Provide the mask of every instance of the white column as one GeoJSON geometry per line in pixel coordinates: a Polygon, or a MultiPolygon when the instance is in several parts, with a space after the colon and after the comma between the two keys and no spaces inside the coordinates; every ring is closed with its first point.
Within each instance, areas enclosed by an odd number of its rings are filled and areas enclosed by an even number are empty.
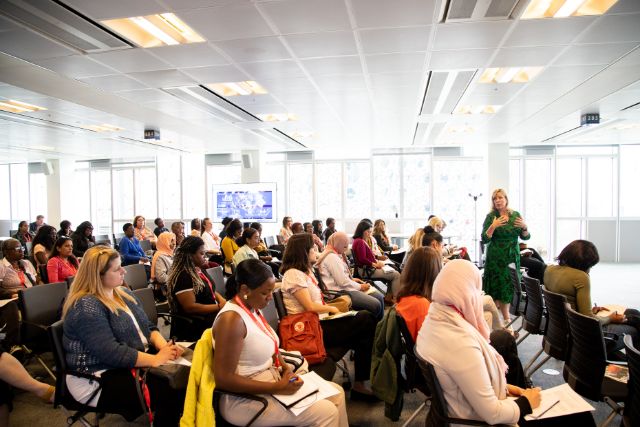
{"type": "Polygon", "coordinates": [[[496,189],[501,188],[506,190],[507,194],[509,194],[509,143],[488,143],[488,183],[487,200],[489,200],[492,192],[496,189]]]}

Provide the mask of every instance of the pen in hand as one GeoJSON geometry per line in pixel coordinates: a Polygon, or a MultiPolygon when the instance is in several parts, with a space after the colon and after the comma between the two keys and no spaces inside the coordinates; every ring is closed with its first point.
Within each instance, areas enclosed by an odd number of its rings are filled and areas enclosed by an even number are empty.
{"type": "Polygon", "coordinates": [[[298,377],[297,376],[293,376],[295,377],[291,377],[289,380],[289,383],[292,383],[297,381],[298,379],[298,377]]]}
{"type": "Polygon", "coordinates": [[[560,400],[556,400],[554,403],[541,413],[535,417],[534,417],[536,420],[539,419],[548,412],[560,402],[560,400]]]}

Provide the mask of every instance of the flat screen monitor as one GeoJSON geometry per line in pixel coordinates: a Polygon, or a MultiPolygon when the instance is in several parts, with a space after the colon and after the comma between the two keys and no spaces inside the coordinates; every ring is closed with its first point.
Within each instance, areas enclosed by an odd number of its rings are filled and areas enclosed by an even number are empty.
{"type": "Polygon", "coordinates": [[[276,195],[276,183],[253,183],[251,184],[222,184],[212,185],[212,199],[214,204],[213,209],[214,221],[220,221],[225,217],[239,218],[244,222],[277,222],[276,195]]]}

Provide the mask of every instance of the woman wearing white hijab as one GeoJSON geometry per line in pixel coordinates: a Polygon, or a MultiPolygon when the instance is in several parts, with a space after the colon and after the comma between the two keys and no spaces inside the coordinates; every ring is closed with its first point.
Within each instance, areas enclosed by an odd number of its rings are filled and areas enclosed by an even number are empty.
{"type": "Polygon", "coordinates": [[[419,331],[416,345],[418,354],[433,365],[449,408],[449,416],[466,419],[481,420],[491,424],[517,423],[519,419],[540,405],[540,388],[524,389],[507,384],[505,376],[507,366],[503,359],[489,343],[490,330],[484,318],[481,292],[482,282],[479,270],[471,263],[465,260],[452,260],[444,266],[434,283],[431,303],[428,315],[419,331]],[[520,397],[514,400],[506,399],[507,394],[520,397]]]}

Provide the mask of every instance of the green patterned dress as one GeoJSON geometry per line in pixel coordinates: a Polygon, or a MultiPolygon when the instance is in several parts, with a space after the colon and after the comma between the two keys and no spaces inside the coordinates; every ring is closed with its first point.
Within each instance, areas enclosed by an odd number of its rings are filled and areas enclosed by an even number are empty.
{"type": "Polygon", "coordinates": [[[522,235],[522,229],[514,226],[515,219],[521,216],[518,212],[514,211],[510,212],[508,223],[494,230],[492,237],[487,236],[487,231],[496,217],[501,216],[497,211],[493,210],[486,216],[483,226],[482,235],[482,241],[486,246],[486,261],[484,269],[483,282],[483,288],[486,294],[492,296],[494,300],[511,303],[513,295],[513,289],[509,273],[508,265],[514,262],[519,275],[520,261],[518,239],[527,240],[531,237],[529,233],[526,237],[522,235]]]}

